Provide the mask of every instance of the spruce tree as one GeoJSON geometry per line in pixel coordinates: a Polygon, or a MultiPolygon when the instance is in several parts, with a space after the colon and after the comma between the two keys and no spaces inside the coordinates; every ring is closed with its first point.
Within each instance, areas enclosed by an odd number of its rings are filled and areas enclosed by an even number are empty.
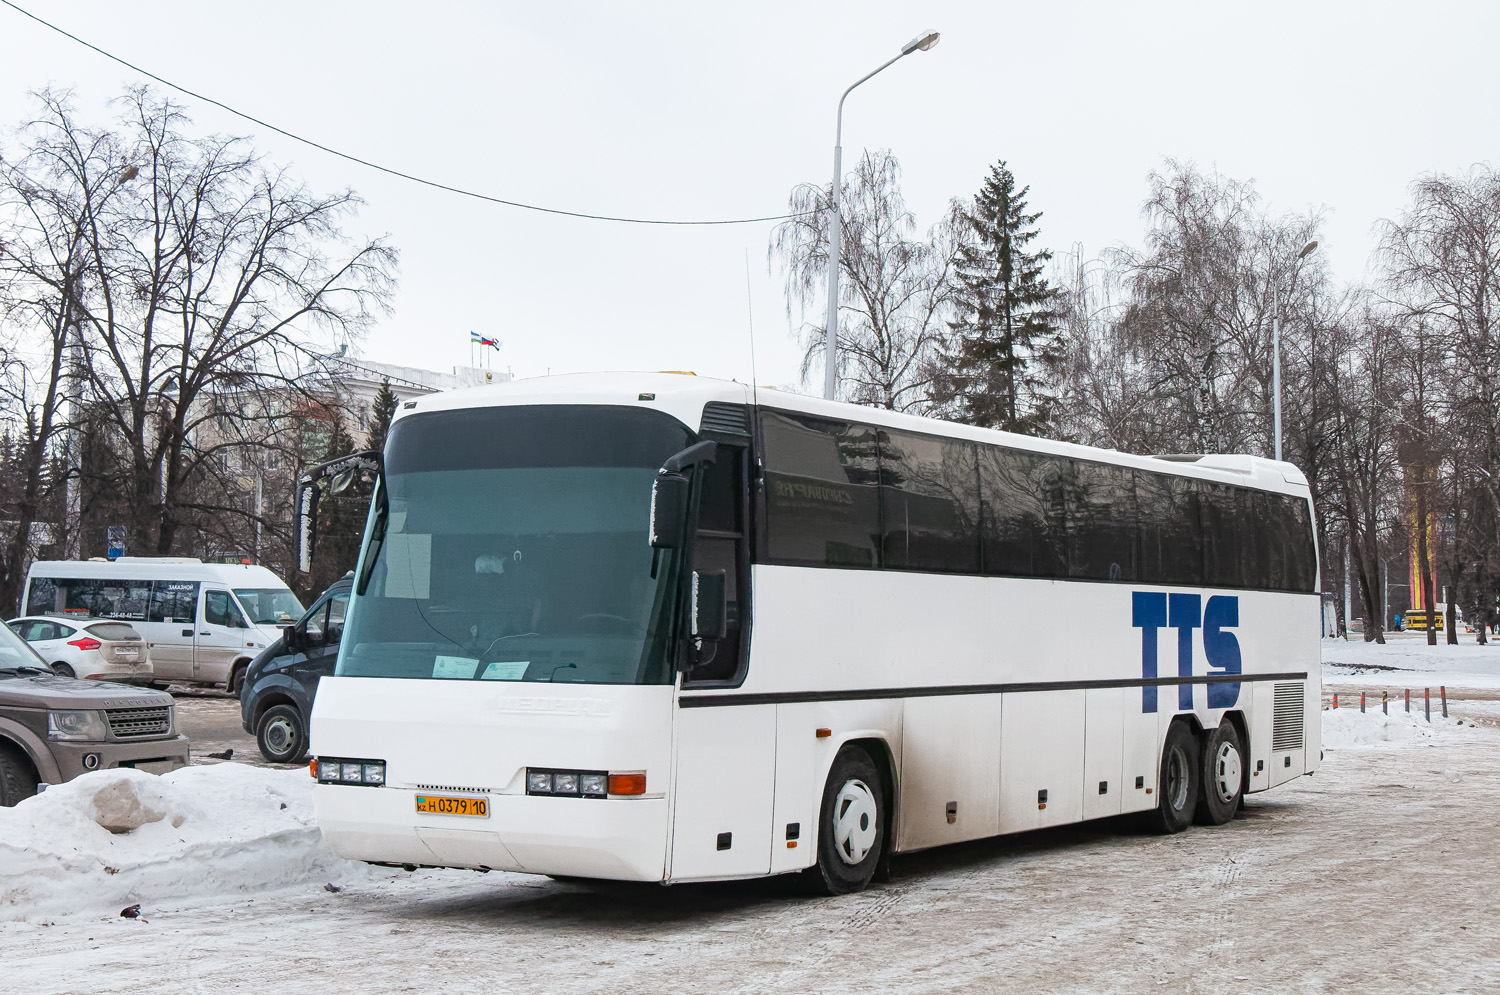
{"type": "Polygon", "coordinates": [[[372,419],[367,438],[366,448],[383,451],[391,423],[398,406],[398,399],[392,390],[388,378],[383,382],[372,403],[372,419]]]}
{"type": "Polygon", "coordinates": [[[954,336],[946,356],[948,371],[944,378],[960,419],[976,425],[1032,435],[1042,434],[1048,424],[1053,399],[1047,387],[1062,357],[1057,293],[1042,273],[1051,251],[1027,251],[1039,232],[1035,226],[1042,212],[1027,213],[1028,186],[1017,190],[1015,178],[1003,160],[996,163],[970,206],[961,213],[965,234],[955,260],[955,319],[949,324],[954,336]]]}

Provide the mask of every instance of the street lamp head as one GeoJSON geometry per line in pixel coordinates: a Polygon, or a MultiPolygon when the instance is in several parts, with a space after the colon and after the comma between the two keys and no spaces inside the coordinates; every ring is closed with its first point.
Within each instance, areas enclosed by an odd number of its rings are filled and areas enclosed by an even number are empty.
{"type": "Polygon", "coordinates": [[[1302,249],[1298,255],[1299,260],[1313,253],[1318,247],[1318,243],[1315,239],[1307,243],[1302,249]]]}
{"type": "Polygon", "coordinates": [[[902,47],[901,55],[905,56],[917,50],[925,51],[929,50],[937,44],[941,35],[935,30],[928,30],[914,38],[902,47]]]}

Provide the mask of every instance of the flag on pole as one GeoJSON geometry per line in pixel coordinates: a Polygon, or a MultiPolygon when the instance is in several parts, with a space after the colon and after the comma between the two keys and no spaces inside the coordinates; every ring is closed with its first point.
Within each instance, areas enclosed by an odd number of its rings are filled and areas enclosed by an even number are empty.
{"type": "Polygon", "coordinates": [[[496,339],[483,336],[478,333],[471,331],[471,344],[477,344],[483,346],[488,346],[498,351],[502,343],[496,339]]]}

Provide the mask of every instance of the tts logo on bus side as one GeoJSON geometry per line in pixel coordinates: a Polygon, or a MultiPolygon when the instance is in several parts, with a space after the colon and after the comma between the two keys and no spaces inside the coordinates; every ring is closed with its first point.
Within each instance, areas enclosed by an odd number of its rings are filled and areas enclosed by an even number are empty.
{"type": "MultiPolygon", "coordinates": [[[[1178,658],[1178,677],[1193,677],[1194,630],[1201,628],[1203,648],[1211,674],[1242,674],[1241,650],[1235,634],[1224,630],[1238,626],[1239,597],[1235,596],[1210,596],[1205,604],[1200,594],[1153,592],[1133,592],[1133,627],[1142,629],[1142,676],[1149,681],[1158,677],[1159,631],[1166,626],[1177,630],[1178,658]]],[[[1216,682],[1207,684],[1207,708],[1230,708],[1238,701],[1240,682],[1216,682]]],[[[1142,687],[1144,712],[1157,712],[1158,688],[1154,684],[1142,687]]],[[[1193,708],[1192,684],[1182,684],[1178,686],[1179,709],[1193,708]]]]}

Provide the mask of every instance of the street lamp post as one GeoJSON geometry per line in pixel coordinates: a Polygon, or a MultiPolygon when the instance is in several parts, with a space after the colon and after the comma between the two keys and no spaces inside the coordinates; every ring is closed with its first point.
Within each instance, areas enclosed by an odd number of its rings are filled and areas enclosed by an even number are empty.
{"type": "Polygon", "coordinates": [[[842,150],[841,145],[842,111],[845,99],[853,89],[912,52],[929,50],[936,45],[940,37],[938,32],[929,30],[921,34],[904,45],[899,54],[858,80],[844,91],[838,103],[831,198],[831,214],[829,227],[827,327],[825,335],[825,398],[832,400],[835,394],[837,371],[838,284],[841,261],[841,207],[842,150]]]}
{"type": "MultiPolygon", "coordinates": [[[[1279,341],[1279,279],[1273,279],[1273,399],[1274,449],[1275,459],[1281,462],[1282,456],[1281,403],[1279,341]]],[[[1293,263],[1295,280],[1295,268],[1299,262],[1318,248],[1318,242],[1314,240],[1308,242],[1299,253],[1293,263]]]]}

